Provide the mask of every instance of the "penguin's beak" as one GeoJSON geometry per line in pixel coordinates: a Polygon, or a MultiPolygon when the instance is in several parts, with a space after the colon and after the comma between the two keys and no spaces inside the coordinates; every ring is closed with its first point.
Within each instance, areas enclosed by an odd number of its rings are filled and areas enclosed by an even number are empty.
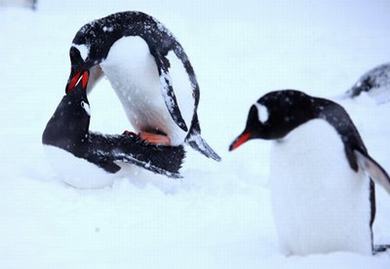
{"type": "Polygon", "coordinates": [[[67,83],[65,92],[68,93],[75,89],[78,84],[81,83],[82,89],[85,90],[86,90],[88,84],[89,76],[89,71],[87,70],[80,70],[74,69],[72,68],[71,74],[67,83]]]}
{"type": "Polygon", "coordinates": [[[249,140],[253,137],[251,132],[249,131],[244,131],[241,135],[236,138],[230,146],[229,149],[229,151],[231,151],[237,148],[249,140]]]}

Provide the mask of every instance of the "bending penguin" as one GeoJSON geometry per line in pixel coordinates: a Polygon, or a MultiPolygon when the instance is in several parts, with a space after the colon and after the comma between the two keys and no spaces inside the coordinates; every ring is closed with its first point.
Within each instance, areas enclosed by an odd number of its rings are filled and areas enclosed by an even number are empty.
{"type": "Polygon", "coordinates": [[[83,87],[90,91],[103,75],[107,77],[120,100],[129,120],[142,139],[154,144],[179,145],[185,142],[204,155],[217,161],[221,159],[212,149],[201,136],[201,132],[197,112],[199,101],[199,88],[193,68],[187,56],[179,42],[175,39],[171,32],[155,19],[147,14],[129,11],[114,14],[94,21],[85,25],[77,32],[70,49],[71,71],[65,92],[69,92],[74,88],[77,81],[81,80],[83,87]]]}
{"type": "Polygon", "coordinates": [[[386,172],[369,154],[356,128],[346,111],[339,105],[329,100],[310,96],[302,92],[293,90],[283,90],[268,93],[262,97],[250,108],[244,132],[231,144],[230,150],[234,150],[250,139],[262,139],[276,141],[272,144],[270,181],[272,205],[280,246],[285,254],[303,255],[313,253],[324,253],[336,251],[350,251],[365,254],[374,253],[372,227],[375,216],[375,186],[373,180],[381,185],[390,193],[390,178],[386,172]]]}
{"type": "MultiPolygon", "coordinates": [[[[90,117],[90,108],[86,92],[83,88],[82,81],[79,81],[71,91],[64,96],[47,124],[42,136],[42,143],[45,145],[56,147],[72,153],[76,157],[84,159],[112,174],[116,173],[123,167],[129,164],[135,165],[156,173],[175,178],[181,177],[179,173],[185,154],[183,146],[172,147],[172,146],[153,145],[140,140],[137,136],[126,133],[122,135],[104,135],[89,131],[90,117]]],[[[60,165],[64,166],[67,164],[63,163],[60,165]]]]}

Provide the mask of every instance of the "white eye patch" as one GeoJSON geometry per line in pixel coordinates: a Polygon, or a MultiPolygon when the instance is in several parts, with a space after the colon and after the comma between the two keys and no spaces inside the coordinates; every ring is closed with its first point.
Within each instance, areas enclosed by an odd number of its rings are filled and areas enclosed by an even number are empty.
{"type": "Polygon", "coordinates": [[[89,104],[83,101],[81,101],[81,107],[83,107],[87,114],[90,116],[90,108],[89,104]]]}
{"type": "Polygon", "coordinates": [[[261,123],[265,123],[268,119],[269,117],[269,113],[267,107],[264,106],[264,105],[257,103],[253,104],[255,105],[258,111],[258,118],[261,123]]]}
{"type": "Polygon", "coordinates": [[[80,53],[80,55],[84,61],[85,61],[88,56],[89,52],[89,48],[85,45],[82,45],[72,44],[72,47],[76,48],[80,53]]]}

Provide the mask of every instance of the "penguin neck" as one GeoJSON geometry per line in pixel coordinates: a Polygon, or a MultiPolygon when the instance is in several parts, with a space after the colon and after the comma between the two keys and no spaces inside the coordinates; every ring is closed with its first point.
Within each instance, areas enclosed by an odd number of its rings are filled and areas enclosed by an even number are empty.
{"type": "Polygon", "coordinates": [[[77,156],[81,156],[86,149],[87,143],[88,142],[90,118],[87,112],[81,104],[83,102],[87,103],[86,97],[84,100],[84,93],[72,92],[63,97],[54,114],[49,121],[44,131],[42,138],[43,144],[59,147],[71,152],[77,156]]]}
{"type": "Polygon", "coordinates": [[[348,114],[343,107],[332,101],[320,98],[316,98],[317,105],[315,109],[317,117],[322,119],[328,122],[336,131],[344,144],[345,152],[350,165],[353,170],[358,171],[358,165],[355,157],[353,153],[353,149],[358,149],[363,152],[367,152],[366,148],[362,139],[360,135],[348,114]]]}
{"type": "Polygon", "coordinates": [[[326,120],[329,124],[333,126],[341,137],[344,142],[352,143],[355,147],[365,151],[364,144],[356,128],[348,114],[343,107],[332,101],[320,98],[316,98],[317,105],[315,108],[315,112],[317,117],[326,120]]]}

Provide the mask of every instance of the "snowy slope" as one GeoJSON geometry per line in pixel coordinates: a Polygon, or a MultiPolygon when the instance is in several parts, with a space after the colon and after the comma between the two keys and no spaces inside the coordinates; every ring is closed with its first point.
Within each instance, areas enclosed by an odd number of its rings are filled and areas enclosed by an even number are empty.
{"type": "MultiPolygon", "coordinates": [[[[271,212],[267,177],[269,172],[269,142],[253,140],[232,154],[227,152],[228,145],[243,129],[249,105],[267,91],[285,88],[294,88],[325,97],[336,96],[348,89],[362,73],[375,66],[389,60],[390,27],[389,22],[390,2],[386,1],[294,1],[205,1],[124,1],[79,1],[41,0],[37,11],[0,7],[0,99],[0,121],[2,125],[0,136],[0,151],[3,155],[0,171],[0,215],[0,268],[258,268],[390,268],[390,255],[385,253],[375,257],[367,257],[349,253],[337,253],[304,257],[285,257],[279,252],[271,212]],[[182,43],[197,73],[201,91],[199,114],[203,136],[223,158],[222,163],[215,163],[190,150],[183,170],[184,180],[172,180],[141,171],[118,177],[112,187],[96,190],[77,190],[62,183],[61,178],[51,167],[43,152],[40,137],[46,123],[63,95],[69,72],[68,48],[76,31],[86,22],[121,10],[141,10],[154,16],[166,25],[182,43]]],[[[376,106],[366,95],[356,100],[343,102],[358,127],[371,155],[390,171],[389,105],[376,106]]],[[[92,129],[108,133],[120,133],[130,127],[109,83],[103,80],[91,95],[92,129]]],[[[377,242],[390,243],[390,197],[378,188],[378,207],[375,233],[377,242]]]]}

